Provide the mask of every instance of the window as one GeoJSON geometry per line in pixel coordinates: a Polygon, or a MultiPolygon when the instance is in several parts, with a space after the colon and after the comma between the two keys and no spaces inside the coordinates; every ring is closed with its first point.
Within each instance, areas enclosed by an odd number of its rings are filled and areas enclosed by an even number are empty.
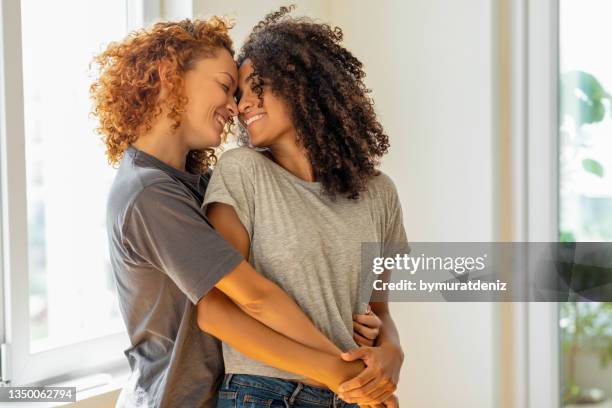
{"type": "MultiPolygon", "coordinates": [[[[560,0],[559,46],[560,106],[559,123],[559,232],[561,241],[612,241],[612,55],[608,50],[608,40],[612,34],[609,18],[612,14],[612,3],[607,0],[560,0]]],[[[604,406],[612,406],[612,303],[582,302],[568,302],[560,305],[560,321],[562,354],[563,404],[600,403],[604,406]]]]}
{"type": "Polygon", "coordinates": [[[29,287],[30,295],[30,341],[32,351],[40,351],[122,331],[123,325],[119,313],[108,255],[105,226],[106,198],[115,173],[104,158],[104,146],[94,134],[95,122],[88,117],[91,104],[88,98],[88,63],[105,42],[123,37],[127,31],[126,0],[84,2],[64,1],[44,2],[21,0],[25,142],[25,154],[27,193],[29,287]]]}
{"type": "Polygon", "coordinates": [[[4,334],[8,359],[3,377],[14,385],[31,384],[99,367],[126,363],[122,352],[129,344],[118,308],[115,285],[109,261],[105,224],[106,199],[114,174],[105,157],[101,138],[93,132],[97,123],[88,115],[91,108],[88,89],[93,79],[88,66],[92,58],[110,42],[124,37],[129,31],[158,16],[160,10],[146,9],[143,1],[134,0],[46,1],[22,0],[2,3],[2,125],[0,157],[2,228],[2,269],[7,285],[2,289],[8,306],[4,313],[6,330],[4,334]]]}

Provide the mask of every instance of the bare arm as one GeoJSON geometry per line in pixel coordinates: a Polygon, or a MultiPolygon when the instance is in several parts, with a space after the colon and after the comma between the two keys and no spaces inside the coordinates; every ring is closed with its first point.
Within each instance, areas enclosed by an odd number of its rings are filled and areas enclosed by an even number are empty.
{"type": "Polygon", "coordinates": [[[371,302],[370,304],[373,310],[382,322],[379,334],[375,342],[375,346],[391,347],[401,356],[401,360],[403,363],[404,355],[401,346],[398,331],[390,313],[387,302],[371,302]]]}
{"type": "MultiPolygon", "coordinates": [[[[391,316],[388,304],[388,293],[385,291],[383,300],[379,302],[370,302],[371,309],[380,319],[382,323],[379,334],[375,342],[375,346],[382,346],[390,348],[400,356],[403,364],[404,355],[401,347],[399,335],[397,328],[391,316]]],[[[385,283],[390,281],[390,273],[387,269],[383,274],[382,279],[385,283]]]]}
{"type": "Polygon", "coordinates": [[[225,295],[214,287],[198,304],[198,324],[201,329],[213,335],[249,357],[286,371],[305,376],[326,385],[336,393],[341,383],[357,375],[363,370],[364,366],[360,361],[349,363],[345,362],[337,355],[333,355],[300,344],[274,331],[246,314],[225,295]]]}
{"type": "MultiPolygon", "coordinates": [[[[381,322],[378,336],[374,342],[374,347],[360,347],[343,354],[345,361],[354,361],[359,358],[363,360],[367,367],[363,372],[353,379],[341,385],[340,390],[340,397],[347,402],[356,402],[365,398],[367,404],[384,404],[388,407],[395,407],[397,401],[392,393],[397,389],[400,371],[404,358],[400,343],[398,331],[391,317],[388,305],[387,295],[380,302],[369,302],[373,312],[377,315],[381,322]]],[[[382,277],[383,281],[389,282],[390,273],[386,270],[382,277]]]]}
{"type": "MultiPolygon", "coordinates": [[[[218,282],[216,288],[223,292],[239,307],[246,313],[263,324],[299,343],[317,350],[338,356],[343,352],[317,328],[288,294],[275,284],[258,273],[244,260],[231,272],[218,282]]],[[[248,234],[231,205],[213,203],[208,206],[207,216],[217,231],[244,256],[248,258],[250,243],[248,234]]]]}

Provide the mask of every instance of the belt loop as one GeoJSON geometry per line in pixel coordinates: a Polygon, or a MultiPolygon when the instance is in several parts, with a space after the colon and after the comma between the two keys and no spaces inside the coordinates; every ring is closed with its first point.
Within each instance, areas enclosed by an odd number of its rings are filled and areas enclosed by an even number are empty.
{"type": "Polygon", "coordinates": [[[296,387],[288,401],[288,402],[291,407],[294,403],[296,398],[301,391],[304,387],[304,385],[300,382],[298,382],[296,387]]]}
{"type": "Polygon", "coordinates": [[[333,400],[333,408],[336,408],[341,404],[337,403],[339,402],[338,399],[339,401],[338,395],[334,393],[333,400]]]}
{"type": "Polygon", "coordinates": [[[230,373],[225,375],[224,384],[224,388],[229,388],[230,386],[231,380],[233,376],[234,375],[230,373]]]}

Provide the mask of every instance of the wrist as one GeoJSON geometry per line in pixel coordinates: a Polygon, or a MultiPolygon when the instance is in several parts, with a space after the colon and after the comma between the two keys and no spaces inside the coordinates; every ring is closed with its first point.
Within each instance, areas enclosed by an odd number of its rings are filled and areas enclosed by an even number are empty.
{"type": "Polygon", "coordinates": [[[330,355],[325,363],[319,366],[321,379],[333,392],[338,393],[338,389],[341,384],[357,376],[365,369],[365,365],[362,360],[360,360],[349,362],[342,360],[342,358],[338,356],[334,356],[330,355]]]}
{"type": "Polygon", "coordinates": [[[389,353],[391,354],[402,363],[403,363],[404,359],[404,354],[400,344],[399,344],[392,342],[387,341],[383,341],[377,346],[381,347],[385,354],[389,353]]]}

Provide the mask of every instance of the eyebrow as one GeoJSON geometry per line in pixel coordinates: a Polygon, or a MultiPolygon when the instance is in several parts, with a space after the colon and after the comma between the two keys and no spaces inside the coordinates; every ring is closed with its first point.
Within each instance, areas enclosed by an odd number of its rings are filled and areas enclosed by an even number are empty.
{"type": "Polygon", "coordinates": [[[223,71],[220,73],[225,74],[230,77],[230,78],[232,82],[233,85],[234,83],[235,85],[236,81],[233,76],[230,73],[223,71]]]}

